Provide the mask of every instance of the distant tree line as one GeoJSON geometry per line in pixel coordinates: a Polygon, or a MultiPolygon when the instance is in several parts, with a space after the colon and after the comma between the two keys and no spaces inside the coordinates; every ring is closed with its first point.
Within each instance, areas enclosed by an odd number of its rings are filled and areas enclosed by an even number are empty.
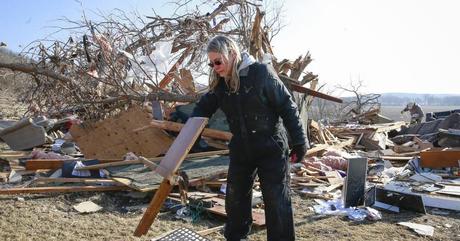
{"type": "Polygon", "coordinates": [[[410,102],[415,102],[422,105],[429,106],[460,106],[460,95],[445,95],[423,94],[411,94],[382,94],[379,100],[382,106],[402,106],[410,102]]]}

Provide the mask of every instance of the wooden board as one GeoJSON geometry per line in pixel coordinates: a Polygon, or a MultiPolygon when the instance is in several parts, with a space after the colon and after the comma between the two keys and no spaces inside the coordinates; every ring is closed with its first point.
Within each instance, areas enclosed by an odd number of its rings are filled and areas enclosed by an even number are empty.
{"type": "MultiPolygon", "coordinates": [[[[216,204],[212,207],[210,208],[206,208],[204,209],[212,213],[225,217],[227,217],[227,215],[225,209],[225,200],[221,198],[215,197],[210,198],[205,200],[211,201],[216,204]]],[[[253,208],[252,214],[253,224],[260,227],[264,226],[266,224],[265,219],[265,214],[263,210],[255,211],[253,208]]]]}
{"type": "Polygon", "coordinates": [[[329,177],[327,179],[328,181],[331,185],[336,184],[343,184],[344,181],[342,177],[339,173],[340,172],[333,170],[335,171],[327,171],[326,170],[325,175],[329,177]]]}
{"type": "Polygon", "coordinates": [[[134,233],[135,236],[139,237],[146,234],[148,230],[152,224],[160,209],[166,199],[171,191],[173,187],[167,179],[164,179],[159,188],[156,192],[148,207],[143,216],[136,229],[134,233]]]}
{"type": "Polygon", "coordinates": [[[452,148],[448,149],[436,148],[420,152],[420,163],[421,167],[434,168],[455,167],[459,167],[460,153],[460,148],[452,148]]]}
{"type": "MultiPolygon", "coordinates": [[[[157,128],[171,131],[178,132],[183,128],[184,124],[175,122],[168,121],[152,120],[149,126],[145,126],[138,129],[133,130],[136,131],[140,131],[145,130],[151,128],[157,128]]],[[[202,133],[203,138],[204,137],[208,137],[212,138],[226,141],[230,141],[232,137],[232,136],[231,132],[217,130],[215,129],[205,128],[202,133]]]]}
{"type": "Polygon", "coordinates": [[[117,116],[93,124],[87,123],[83,126],[72,125],[70,132],[72,136],[80,148],[86,159],[120,159],[128,152],[132,152],[137,155],[149,157],[155,157],[166,152],[172,142],[172,138],[161,129],[151,128],[138,132],[133,132],[133,130],[150,124],[152,120],[152,116],[148,111],[139,107],[135,107],[121,113],[117,116]]]}
{"type": "Polygon", "coordinates": [[[198,117],[194,117],[188,119],[188,120],[160,163],[155,171],[165,178],[169,179],[177,170],[182,162],[183,161],[195,142],[207,123],[207,118],[198,117]]]}
{"type": "Polygon", "coordinates": [[[156,217],[160,209],[173,187],[170,181],[190,150],[207,123],[208,118],[194,117],[193,118],[189,118],[179,134],[155,171],[165,178],[164,179],[143,216],[136,229],[134,235],[138,237],[145,235],[156,217]]]}

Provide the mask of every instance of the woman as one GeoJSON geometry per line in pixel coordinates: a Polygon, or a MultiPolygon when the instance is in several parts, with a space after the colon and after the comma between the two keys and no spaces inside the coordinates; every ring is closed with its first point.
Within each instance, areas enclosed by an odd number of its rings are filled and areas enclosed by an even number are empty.
{"type": "Polygon", "coordinates": [[[228,219],[225,228],[225,236],[227,240],[238,240],[245,239],[249,233],[252,222],[251,212],[252,188],[255,176],[259,175],[265,208],[267,231],[267,240],[295,240],[289,183],[289,150],[285,127],[291,136],[292,155],[295,163],[301,161],[305,155],[308,144],[299,117],[299,113],[292,97],[271,66],[258,63],[246,53],[241,54],[235,42],[224,36],[216,36],[208,43],[207,52],[211,68],[209,88],[209,92],[202,96],[194,109],[193,116],[211,117],[214,112],[220,107],[225,114],[233,137],[229,144],[230,154],[230,161],[228,173],[226,195],[226,210],[228,219]]]}

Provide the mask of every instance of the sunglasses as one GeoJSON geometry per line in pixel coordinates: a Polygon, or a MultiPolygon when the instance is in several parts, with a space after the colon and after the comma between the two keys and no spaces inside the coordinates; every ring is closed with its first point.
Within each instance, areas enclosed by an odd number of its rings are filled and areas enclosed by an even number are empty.
{"type": "Polygon", "coordinates": [[[217,60],[213,62],[212,60],[209,64],[208,62],[208,65],[209,67],[214,68],[214,66],[218,66],[222,64],[222,61],[221,60],[217,60]]]}

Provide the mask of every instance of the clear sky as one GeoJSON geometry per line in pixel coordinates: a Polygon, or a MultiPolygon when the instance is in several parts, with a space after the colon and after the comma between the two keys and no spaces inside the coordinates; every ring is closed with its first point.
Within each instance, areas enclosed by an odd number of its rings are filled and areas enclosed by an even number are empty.
{"type": "MultiPolygon", "coordinates": [[[[314,60],[306,70],[319,74],[321,83],[327,83],[331,90],[338,84],[346,86],[352,80],[362,80],[366,86],[366,91],[382,93],[383,92],[441,93],[460,94],[460,60],[460,1],[450,0],[286,0],[284,7],[284,20],[286,26],[275,39],[273,43],[276,56],[280,58],[286,57],[291,59],[310,51],[314,60]]],[[[0,2],[0,41],[6,42],[12,50],[17,51],[33,40],[42,38],[56,29],[48,27],[59,25],[55,20],[63,16],[73,19],[79,19],[81,15],[80,3],[73,0],[5,0],[0,2]]],[[[99,10],[107,13],[116,7],[129,12],[135,10],[142,14],[150,15],[153,9],[160,14],[170,15],[172,7],[164,4],[170,1],[128,0],[93,1],[81,1],[86,11],[99,10]]]]}

